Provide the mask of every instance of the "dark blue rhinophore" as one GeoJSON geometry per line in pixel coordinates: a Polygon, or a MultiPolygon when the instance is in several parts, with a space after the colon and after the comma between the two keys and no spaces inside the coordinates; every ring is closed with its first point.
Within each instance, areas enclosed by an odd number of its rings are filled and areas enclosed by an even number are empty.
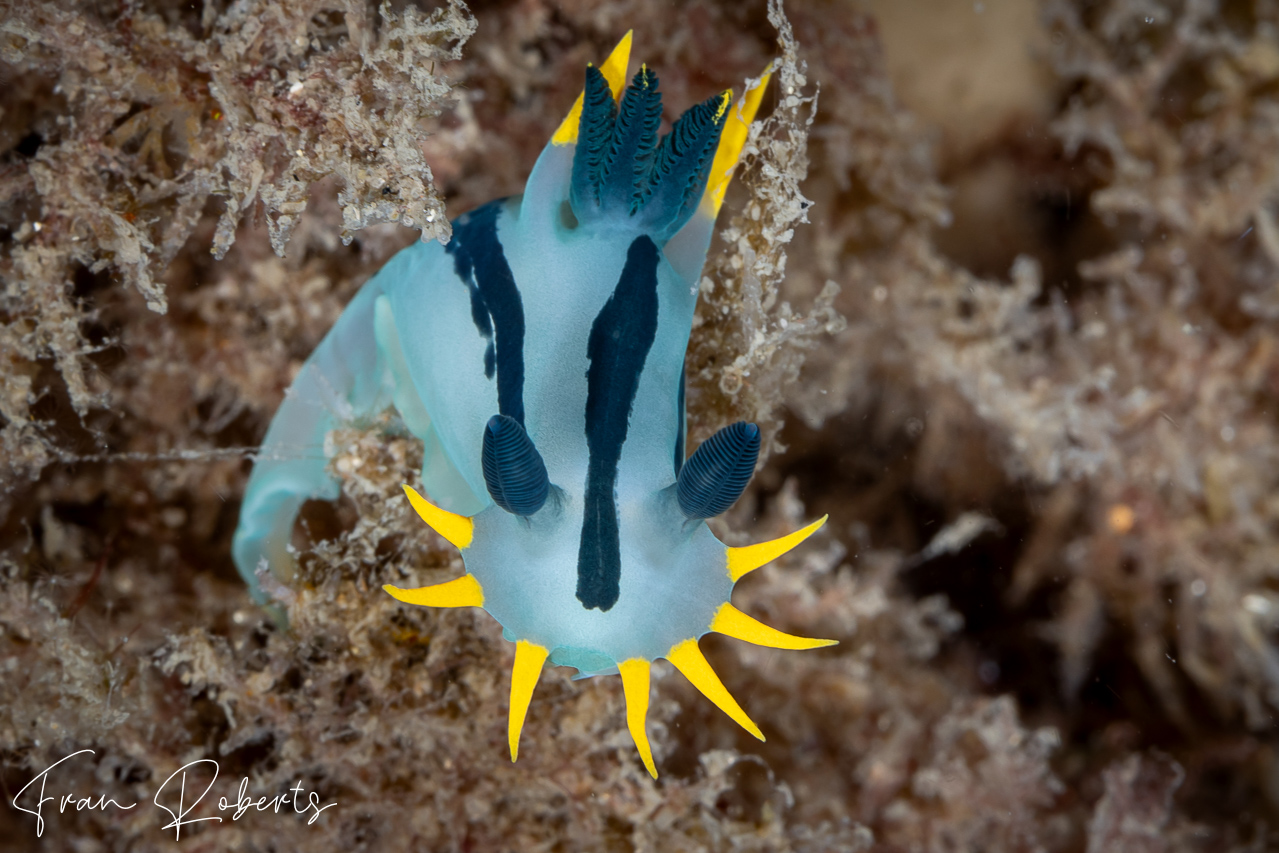
{"type": "Polygon", "coordinates": [[[608,82],[598,68],[588,66],[569,198],[577,221],[587,223],[606,218],[629,218],[633,227],[649,232],[659,244],[673,236],[691,217],[702,197],[728,111],[731,92],[715,96],[689,109],[660,141],[657,134],[661,118],[661,96],[656,75],[645,66],[634,77],[618,105],[614,102],[608,82]]]}
{"type": "Polygon", "coordinates": [[[733,505],[745,489],[753,473],[760,447],[760,432],[756,424],[737,422],[718,431],[698,448],[682,467],[677,479],[677,497],[682,512],[690,519],[706,519],[720,514],[733,505]]]}
{"type": "Polygon", "coordinates": [[[482,451],[482,468],[488,490],[495,503],[503,509],[516,515],[527,517],[537,512],[545,503],[549,494],[550,482],[544,462],[524,428],[514,418],[499,414],[490,418],[485,429],[482,451]]]}

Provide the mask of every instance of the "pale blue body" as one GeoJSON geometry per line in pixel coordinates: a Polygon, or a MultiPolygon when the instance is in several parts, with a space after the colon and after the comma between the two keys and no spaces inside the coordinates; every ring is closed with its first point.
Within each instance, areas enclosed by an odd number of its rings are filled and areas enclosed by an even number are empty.
{"type": "Polygon", "coordinates": [[[341,491],[322,451],[326,432],[394,405],[409,430],[425,443],[422,483],[429,498],[441,508],[475,519],[475,543],[464,552],[466,567],[483,584],[485,606],[509,635],[549,648],[552,660],[590,674],[613,671],[618,662],[637,657],[654,660],[682,641],[706,633],[717,609],[729,599],[733,583],[725,569],[725,549],[701,520],[687,520],[675,503],[676,459],[682,460],[684,417],[680,396],[683,364],[713,219],[696,214],[664,245],[657,268],[658,327],[644,363],[617,469],[616,498],[622,567],[618,602],[607,610],[584,608],[575,593],[583,498],[589,457],[585,429],[587,346],[593,322],[613,292],[638,232],[629,218],[577,225],[567,205],[574,146],[547,145],[522,196],[506,201],[497,220],[497,235],[520,292],[524,316],[524,426],[544,460],[554,492],[544,508],[528,519],[506,512],[490,499],[480,465],[484,425],[499,409],[497,381],[484,375],[487,339],[476,330],[468,285],[455,271],[455,257],[438,243],[417,243],[399,253],[364,286],[302,369],[272,423],[246,492],[233,552],[238,568],[260,601],[264,598],[254,573],[263,559],[286,581],[293,571],[286,547],[298,509],[307,498],[335,499],[341,491]]]}
{"type": "Polygon", "coordinates": [[[789,551],[821,527],[825,518],[776,540],[727,549],[704,522],[727,509],[744,493],[759,456],[759,427],[742,421],[723,427],[685,459],[684,360],[712,227],[765,87],[767,75],[731,109],[731,91],[691,107],[659,138],[662,108],[657,76],[643,65],[623,92],[631,39],[629,32],[601,67],[587,66],[582,95],[540,156],[522,196],[482,206],[456,220],[450,245],[417,244],[401,252],[362,288],[294,381],[270,428],[248,485],[233,546],[236,564],[260,602],[267,571],[287,583],[295,572],[288,544],[297,511],[307,498],[336,498],[341,489],[322,451],[328,431],[394,406],[408,429],[424,443],[423,495],[406,485],[403,492],[424,523],[462,551],[465,575],[420,589],[384,585],[385,593],[410,606],[485,608],[514,643],[507,742],[513,762],[534,689],[546,661],[575,668],[583,675],[619,673],[626,699],[628,728],[649,774],[658,776],[646,729],[651,663],[664,657],[722,710],[758,739],[764,735],[730,695],[700,651],[697,639],[711,631],[773,648],[812,649],[834,642],[786,635],[732,607],[731,590],[741,577],[789,551]]]}

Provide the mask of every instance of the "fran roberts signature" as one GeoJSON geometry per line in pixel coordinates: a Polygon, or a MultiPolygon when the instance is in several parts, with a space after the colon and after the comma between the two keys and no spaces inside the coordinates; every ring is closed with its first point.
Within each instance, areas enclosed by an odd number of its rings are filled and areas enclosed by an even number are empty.
{"type": "MultiPolygon", "coordinates": [[[[211,759],[197,759],[178,768],[156,790],[152,802],[159,810],[168,814],[170,819],[160,827],[162,831],[173,830],[178,841],[182,827],[206,821],[221,822],[224,818],[218,815],[189,817],[212,791],[219,774],[218,762],[211,759]],[[188,791],[188,774],[201,779],[210,777],[196,795],[201,783],[194,778],[188,791]]],[[[139,803],[123,804],[105,795],[85,796],[72,791],[50,794],[50,776],[60,765],[79,756],[96,754],[92,749],[83,749],[64,757],[39,773],[14,796],[12,804],[15,809],[36,817],[36,837],[42,837],[46,824],[46,806],[60,814],[72,809],[76,811],[117,809],[128,810],[135,808],[139,803]]],[[[233,799],[221,795],[217,801],[218,812],[231,812],[229,819],[236,822],[250,810],[260,812],[270,810],[277,814],[287,805],[296,816],[310,815],[307,824],[313,824],[324,810],[335,806],[336,802],[322,804],[318,792],[306,790],[300,781],[286,792],[270,797],[261,794],[255,798],[248,792],[249,778],[242,777],[233,799]]]]}

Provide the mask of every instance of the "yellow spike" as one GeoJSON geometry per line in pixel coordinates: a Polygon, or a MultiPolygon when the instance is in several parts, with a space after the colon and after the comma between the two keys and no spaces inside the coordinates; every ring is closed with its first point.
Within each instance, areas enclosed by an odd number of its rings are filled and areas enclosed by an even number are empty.
{"type": "Polygon", "coordinates": [[[403,485],[405,492],[412,506],[426,524],[448,541],[460,549],[465,549],[472,543],[474,524],[472,519],[438,508],[432,504],[408,485],[403,485]]]}
{"type": "Polygon", "coordinates": [[[760,741],[764,741],[765,737],[757,726],[746,714],[722,683],[701,652],[696,639],[689,639],[673,647],[666,657],[695,687],[730,717],[760,741]]]}
{"type": "Polygon", "coordinates": [[[708,176],[707,187],[703,199],[701,212],[712,219],[716,217],[722,205],[733,171],[737,164],[748,135],[749,127],[757,112],[771,76],[771,66],[761,77],[758,85],[746,91],[739,101],[736,109],[732,110],[722,131],[716,153],[708,176]]]}
{"type": "Polygon", "coordinates": [[[525,640],[519,640],[516,645],[516,652],[512,675],[508,724],[508,741],[512,762],[517,761],[519,740],[533,692],[538,682],[543,665],[548,655],[548,649],[525,640]]]}
{"type": "Polygon", "coordinates": [[[836,640],[815,639],[790,635],[767,626],[734,607],[731,603],[725,603],[720,608],[709,627],[711,631],[758,645],[780,649],[799,650],[807,650],[838,644],[836,640]]]}
{"type": "Polygon", "coordinates": [[[482,587],[477,579],[470,573],[445,583],[413,589],[404,589],[391,585],[384,585],[383,589],[397,600],[411,604],[432,607],[454,607],[483,606],[484,596],[482,587]]]}
{"type": "Polygon", "coordinates": [[[727,552],[727,570],[731,580],[735,582],[745,575],[793,549],[823,526],[829,516],[824,516],[802,529],[777,539],[744,547],[728,547],[727,552]]]}
{"type": "MultiPolygon", "coordinates": [[[[628,31],[612,52],[606,61],[599,67],[608,82],[615,101],[619,98],[626,81],[633,31],[628,31]]],[[[584,91],[578,97],[569,113],[552,137],[552,144],[559,145],[576,144],[579,130],[580,118],[584,100],[584,91]]]]}
{"type": "Polygon", "coordinates": [[[646,731],[646,719],[649,700],[650,678],[650,662],[641,658],[633,658],[619,664],[619,671],[622,678],[627,711],[627,725],[645,766],[654,779],[658,777],[646,731]]]}
{"type": "Polygon", "coordinates": [[[614,100],[619,100],[626,82],[629,63],[629,58],[632,42],[633,30],[628,30],[600,69],[609,84],[614,100]]]}

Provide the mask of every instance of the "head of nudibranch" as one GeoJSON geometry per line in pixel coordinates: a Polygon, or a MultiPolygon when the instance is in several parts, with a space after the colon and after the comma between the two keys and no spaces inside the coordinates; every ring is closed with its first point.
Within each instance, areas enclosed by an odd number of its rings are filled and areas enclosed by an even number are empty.
{"type": "MultiPolygon", "coordinates": [[[[726,547],[705,523],[731,506],[745,490],[757,461],[761,434],[754,424],[736,423],[718,432],[684,460],[683,364],[701,272],[715,219],[766,84],[767,75],[735,104],[730,90],[690,108],[660,140],[661,98],[654,73],[643,66],[624,90],[631,37],[629,33],[601,67],[588,66],[583,94],[541,155],[501,235],[503,257],[553,305],[522,305],[530,326],[543,329],[533,348],[550,365],[535,378],[521,377],[521,403],[490,418],[481,436],[483,477],[492,504],[471,517],[445,511],[406,485],[407,497],[424,522],[462,551],[467,575],[426,589],[385,589],[405,603],[436,607],[481,606],[497,619],[516,648],[507,733],[513,761],[530,698],[545,662],[574,667],[584,675],[621,674],[629,728],[649,774],[657,775],[645,729],[651,661],[665,657],[722,710],[762,741],[763,735],[726,690],[697,647],[699,637],[711,631],[779,649],[812,649],[834,642],[789,636],[766,626],[731,605],[732,587],[741,577],[793,548],[821,527],[825,518],[780,539],[742,548],[726,547]],[[585,352],[585,383],[579,366],[562,353],[585,352]],[[538,324],[538,310],[556,312],[557,321],[538,324]]],[[[480,241],[469,237],[470,219],[458,220],[456,258],[462,266],[484,263],[480,241]]]]}

